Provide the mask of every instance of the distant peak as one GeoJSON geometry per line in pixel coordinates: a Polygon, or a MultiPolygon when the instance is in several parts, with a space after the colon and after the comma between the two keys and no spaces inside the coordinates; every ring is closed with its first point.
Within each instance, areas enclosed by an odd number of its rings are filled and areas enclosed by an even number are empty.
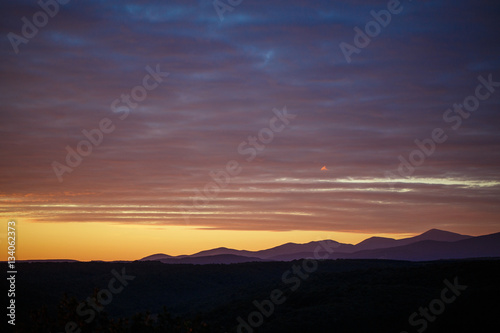
{"type": "Polygon", "coordinates": [[[411,239],[424,240],[447,241],[456,241],[472,237],[470,236],[461,234],[434,228],[425,232],[420,235],[410,238],[411,239]]]}
{"type": "Polygon", "coordinates": [[[377,236],[373,236],[366,239],[365,239],[357,244],[357,245],[374,242],[379,241],[383,241],[390,240],[388,241],[393,241],[396,239],[390,238],[377,236]]]}
{"type": "Polygon", "coordinates": [[[172,257],[168,255],[163,253],[159,253],[155,254],[145,257],[139,260],[157,260],[166,258],[170,258],[172,257]]]}
{"type": "Polygon", "coordinates": [[[449,231],[440,230],[442,229],[433,228],[423,233],[438,232],[447,232],[449,231]]]}
{"type": "Polygon", "coordinates": [[[329,239],[324,239],[326,240],[314,241],[310,243],[330,243],[341,244],[337,241],[329,239]]]}
{"type": "Polygon", "coordinates": [[[459,234],[448,231],[434,228],[433,228],[429,230],[421,234],[421,235],[438,234],[454,234],[458,235],[459,234]]]}

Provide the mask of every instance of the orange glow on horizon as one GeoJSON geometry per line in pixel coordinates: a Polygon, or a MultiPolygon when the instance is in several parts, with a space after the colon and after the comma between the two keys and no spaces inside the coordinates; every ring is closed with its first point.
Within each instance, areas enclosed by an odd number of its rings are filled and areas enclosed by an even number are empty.
{"type": "MultiPolygon", "coordinates": [[[[290,242],[299,243],[329,239],[344,243],[355,244],[374,235],[365,233],[321,231],[260,231],[210,230],[193,227],[181,226],[132,225],[103,223],[47,223],[16,220],[16,260],[76,259],[81,261],[100,260],[108,261],[117,260],[136,260],[152,254],[161,253],[172,255],[192,254],[201,251],[219,247],[225,247],[243,250],[262,250],[290,242]]],[[[410,237],[417,234],[376,234],[382,237],[401,238],[410,237]]],[[[6,253],[2,253],[2,260],[6,260],[6,253]]]]}

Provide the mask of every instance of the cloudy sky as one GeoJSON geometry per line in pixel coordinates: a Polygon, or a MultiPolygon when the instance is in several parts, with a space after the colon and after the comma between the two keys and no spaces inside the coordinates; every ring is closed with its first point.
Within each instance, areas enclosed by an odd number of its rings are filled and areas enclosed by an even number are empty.
{"type": "Polygon", "coordinates": [[[48,16],[34,0],[1,2],[0,85],[0,215],[4,221],[15,220],[18,226],[18,259],[38,258],[111,259],[134,259],[156,252],[182,254],[217,246],[257,249],[292,241],[301,242],[328,238],[355,243],[371,235],[402,237],[437,228],[475,236],[500,231],[500,70],[500,4],[489,1],[343,1],[232,1],[234,7],[221,0],[216,8],[211,0],[185,1],[72,1],[47,8],[48,16]]]}

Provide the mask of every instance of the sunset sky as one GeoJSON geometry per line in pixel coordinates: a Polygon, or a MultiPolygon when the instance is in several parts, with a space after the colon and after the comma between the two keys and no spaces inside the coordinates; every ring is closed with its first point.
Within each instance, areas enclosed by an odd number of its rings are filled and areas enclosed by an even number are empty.
{"type": "Polygon", "coordinates": [[[17,221],[17,259],[67,259],[90,260],[138,259],[154,253],[187,254],[219,246],[253,250],[267,248],[291,241],[301,243],[328,238],[352,244],[374,235],[401,238],[437,228],[474,236],[500,231],[500,85],[500,75],[500,3],[489,1],[402,1],[388,23],[347,61],[340,44],[355,46],[355,26],[364,31],[366,24],[375,19],[370,13],[388,9],[388,1],[326,1],[245,0],[219,16],[211,0],[183,1],[68,1],[31,37],[15,45],[12,33],[22,38],[23,16],[33,23],[33,15],[42,10],[35,0],[1,1],[0,86],[0,216],[5,226],[1,232],[4,246],[8,220],[17,221]],[[417,152],[416,140],[429,143],[433,134],[442,139],[428,156],[417,152]],[[424,156],[423,162],[411,171],[400,166],[401,158],[407,161],[424,156]],[[67,160],[68,149],[85,153],[80,162],[74,155],[67,160]],[[467,104],[459,111],[453,104],[467,104]],[[91,144],[85,133],[98,143],[91,144]]]}

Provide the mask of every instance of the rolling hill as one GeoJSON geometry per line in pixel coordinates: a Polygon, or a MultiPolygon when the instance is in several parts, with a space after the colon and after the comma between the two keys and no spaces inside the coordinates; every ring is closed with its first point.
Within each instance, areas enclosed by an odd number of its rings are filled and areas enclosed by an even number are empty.
{"type": "Polygon", "coordinates": [[[289,261],[302,259],[314,256],[314,250],[323,243],[335,251],[329,255],[329,259],[385,259],[419,261],[446,259],[492,257],[500,257],[500,233],[474,237],[436,229],[432,229],[417,236],[403,239],[397,239],[378,237],[371,237],[355,245],[341,243],[331,240],[315,241],[304,244],[288,243],[268,249],[257,251],[236,250],[223,247],[199,252],[192,255],[171,256],[164,254],[156,254],[140,259],[140,261],[157,261],[170,264],[225,264],[262,261],[289,261]]]}

